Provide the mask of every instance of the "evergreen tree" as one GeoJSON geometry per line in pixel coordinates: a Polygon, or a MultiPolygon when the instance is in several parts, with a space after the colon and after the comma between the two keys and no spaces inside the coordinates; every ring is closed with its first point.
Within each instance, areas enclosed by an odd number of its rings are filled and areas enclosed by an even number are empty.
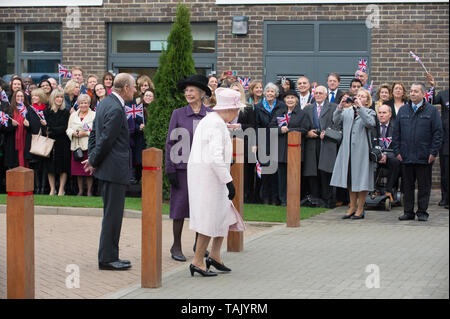
{"type": "MultiPolygon", "coordinates": [[[[165,152],[165,144],[172,111],[186,105],[186,101],[183,92],[178,91],[176,87],[177,82],[181,79],[196,74],[194,61],[192,57],[193,43],[193,39],[191,34],[190,17],[190,9],[185,5],[178,3],[176,17],[167,41],[167,46],[162,52],[159,59],[159,65],[158,70],[154,78],[155,92],[155,99],[148,111],[148,118],[144,133],[149,147],[155,147],[161,149],[165,152]]],[[[169,194],[169,184],[166,177],[164,177],[163,188],[163,197],[167,199],[169,194]]]]}

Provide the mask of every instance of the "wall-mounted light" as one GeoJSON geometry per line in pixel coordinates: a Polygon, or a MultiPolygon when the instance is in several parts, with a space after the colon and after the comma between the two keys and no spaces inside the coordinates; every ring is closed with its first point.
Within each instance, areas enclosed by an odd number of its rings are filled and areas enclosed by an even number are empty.
{"type": "Polygon", "coordinates": [[[246,35],[248,32],[248,17],[246,16],[234,16],[232,22],[232,34],[239,35],[246,35]]]}

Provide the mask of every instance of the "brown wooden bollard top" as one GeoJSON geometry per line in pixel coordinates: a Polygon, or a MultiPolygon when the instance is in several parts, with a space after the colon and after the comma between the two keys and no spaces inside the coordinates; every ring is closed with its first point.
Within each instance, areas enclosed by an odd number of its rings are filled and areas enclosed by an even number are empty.
{"type": "Polygon", "coordinates": [[[287,211],[286,223],[287,227],[300,227],[300,196],[301,174],[301,133],[296,131],[288,132],[288,140],[287,173],[287,202],[286,213],[287,211]]]}
{"type": "Polygon", "coordinates": [[[34,171],[30,169],[22,167],[17,167],[6,172],[6,188],[8,193],[7,200],[6,216],[7,222],[7,299],[33,299],[35,296],[35,278],[34,245],[34,201],[33,197],[34,181],[34,171]]]}
{"type": "MultiPolygon", "coordinates": [[[[233,138],[233,164],[230,169],[233,180],[233,184],[235,188],[236,192],[235,198],[233,200],[233,204],[239,213],[243,216],[243,211],[244,177],[244,140],[240,138],[233,138]]],[[[244,236],[242,231],[229,231],[227,239],[227,251],[234,252],[239,252],[243,251],[243,240],[244,236]]]]}
{"type": "Polygon", "coordinates": [[[141,284],[142,288],[156,288],[161,287],[162,269],[162,162],[163,154],[162,150],[155,148],[150,148],[143,151],[142,156],[142,164],[143,168],[142,177],[142,233],[141,284]]]}

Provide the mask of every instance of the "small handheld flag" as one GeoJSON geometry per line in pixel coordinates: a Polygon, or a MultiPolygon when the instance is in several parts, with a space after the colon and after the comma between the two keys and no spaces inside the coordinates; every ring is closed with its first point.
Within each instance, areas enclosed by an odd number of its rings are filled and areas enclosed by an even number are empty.
{"type": "Polygon", "coordinates": [[[86,131],[91,132],[92,131],[88,124],[86,123],[84,123],[81,128],[86,131]]]}
{"type": "Polygon", "coordinates": [[[432,102],[433,100],[434,90],[435,90],[433,86],[432,88],[431,88],[426,92],[424,96],[427,102],[433,104],[432,102]]]}
{"type": "Polygon", "coordinates": [[[316,84],[314,84],[314,86],[311,91],[312,98],[316,98],[315,97],[316,84]]]}
{"type": "Polygon", "coordinates": [[[256,160],[256,169],[257,177],[260,178],[261,178],[262,171],[261,168],[260,164],[258,160],[256,160]]]}
{"type": "Polygon", "coordinates": [[[366,60],[362,58],[359,61],[358,65],[358,69],[363,72],[366,72],[367,70],[367,60],[366,60]]]}
{"type": "Polygon", "coordinates": [[[144,117],[143,110],[143,104],[135,105],[137,104],[132,104],[131,107],[125,105],[125,110],[128,120],[131,116],[134,120],[134,118],[139,117],[144,117]]]}
{"type": "Polygon", "coordinates": [[[1,101],[9,103],[9,100],[7,95],[5,91],[3,89],[1,92],[1,101]]]}
{"type": "Polygon", "coordinates": [[[372,93],[373,87],[373,80],[372,80],[368,88],[369,93],[372,93]]]}
{"type": "Polygon", "coordinates": [[[410,52],[411,57],[412,57],[418,62],[419,62],[426,72],[427,73],[429,73],[421,60],[418,56],[411,51],[410,52]]]}
{"type": "Polygon", "coordinates": [[[1,111],[0,112],[0,124],[6,127],[8,127],[8,120],[10,119],[9,115],[1,111]]]}
{"type": "Polygon", "coordinates": [[[18,105],[17,108],[20,114],[25,118],[27,114],[27,110],[25,106],[22,103],[18,105]]]}
{"type": "Polygon", "coordinates": [[[67,78],[71,78],[71,74],[67,68],[60,64],[58,64],[59,77],[67,78]]]}
{"type": "Polygon", "coordinates": [[[284,116],[278,117],[277,118],[277,123],[279,127],[281,127],[285,125],[287,126],[289,123],[290,116],[287,114],[282,115],[284,116]]]}
{"type": "Polygon", "coordinates": [[[248,90],[251,79],[250,77],[246,77],[244,78],[238,77],[238,80],[243,87],[246,93],[248,90]]]}

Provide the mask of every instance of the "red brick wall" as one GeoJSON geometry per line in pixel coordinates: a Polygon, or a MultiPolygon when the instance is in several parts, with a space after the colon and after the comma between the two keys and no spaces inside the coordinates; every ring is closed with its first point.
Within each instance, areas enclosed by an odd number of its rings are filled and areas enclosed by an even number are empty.
{"type": "MultiPolygon", "coordinates": [[[[380,4],[380,27],[371,29],[371,76],[375,84],[397,80],[403,81],[407,87],[414,81],[425,81],[425,72],[409,55],[410,49],[421,57],[427,68],[435,77],[438,90],[448,86],[449,78],[449,22],[449,4],[437,3],[428,4],[380,4]]],[[[191,21],[196,22],[217,21],[217,64],[218,72],[228,69],[237,70],[239,74],[258,79],[263,78],[263,29],[264,21],[299,21],[314,20],[333,21],[354,20],[365,21],[368,15],[365,5],[346,4],[328,5],[288,5],[216,6],[214,0],[182,1],[191,7],[191,21]],[[243,37],[231,34],[231,22],[234,15],[244,15],[249,17],[249,34],[243,37]]],[[[69,67],[76,65],[82,66],[87,72],[102,75],[107,69],[107,23],[138,22],[172,22],[175,16],[177,0],[159,0],[155,1],[137,0],[104,0],[104,7],[80,7],[80,17],[81,27],[77,29],[68,29],[65,23],[67,14],[65,8],[0,8],[0,23],[22,23],[55,22],[63,23],[63,64],[69,67]]],[[[435,184],[440,180],[436,164],[432,179],[435,184]]]]}

